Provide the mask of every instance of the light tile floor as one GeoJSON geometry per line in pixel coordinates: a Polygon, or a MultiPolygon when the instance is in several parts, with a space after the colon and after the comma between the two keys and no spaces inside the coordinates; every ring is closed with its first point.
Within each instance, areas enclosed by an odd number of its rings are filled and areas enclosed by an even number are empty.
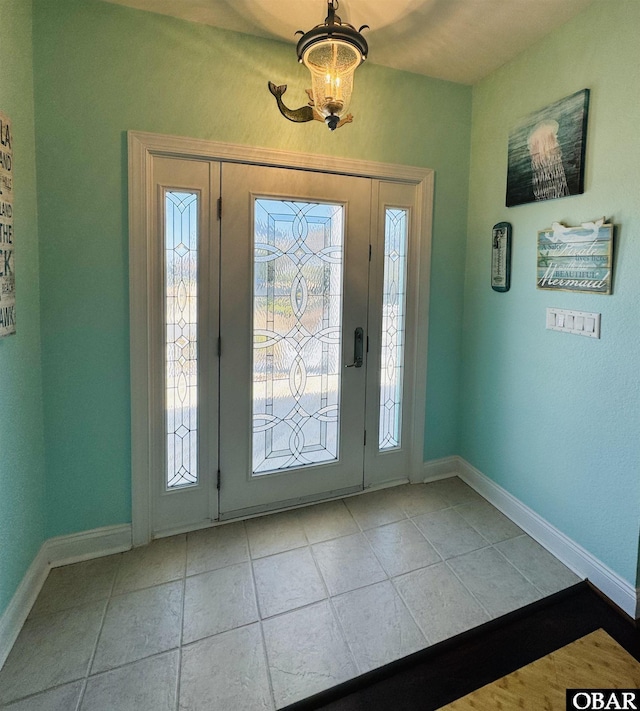
{"type": "Polygon", "coordinates": [[[14,711],[208,711],[212,708],[247,711],[279,708],[471,628],[577,582],[575,575],[456,477],[424,485],[406,485],[160,540],[145,548],[52,570],[0,675],[0,708],[14,711]]]}

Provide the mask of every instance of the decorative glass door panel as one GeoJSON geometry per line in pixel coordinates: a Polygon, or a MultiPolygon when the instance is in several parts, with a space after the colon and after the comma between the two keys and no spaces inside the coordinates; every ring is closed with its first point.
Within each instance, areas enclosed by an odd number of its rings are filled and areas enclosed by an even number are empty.
{"type": "Polygon", "coordinates": [[[366,367],[344,368],[353,361],[355,329],[367,329],[371,181],[367,179],[235,164],[222,165],[221,328],[222,335],[220,421],[221,518],[226,518],[363,489],[366,367]]]}
{"type": "Polygon", "coordinates": [[[344,240],[344,207],[338,204],[298,202],[261,198],[254,201],[253,366],[253,475],[260,475],[339,460],[342,296],[344,240]]]}
{"type": "Polygon", "coordinates": [[[404,209],[386,208],[385,213],[384,240],[384,269],[382,303],[380,394],[379,449],[386,450],[400,446],[401,432],[403,385],[406,305],[406,276],[408,237],[408,210],[404,209]]]}
{"type": "Polygon", "coordinates": [[[152,430],[148,448],[150,467],[154,474],[150,508],[153,535],[164,535],[204,525],[217,515],[217,496],[215,490],[215,471],[210,464],[218,459],[217,418],[218,379],[217,356],[210,336],[218,331],[218,251],[211,248],[214,224],[210,208],[211,194],[219,193],[220,165],[216,163],[153,156],[152,167],[151,233],[150,248],[154,257],[149,279],[149,339],[153,352],[152,375],[153,388],[150,403],[152,430]]]}
{"type": "Polygon", "coordinates": [[[368,439],[365,456],[365,482],[383,481],[389,477],[389,472],[409,472],[416,402],[414,397],[415,381],[414,359],[417,346],[416,337],[417,269],[416,187],[410,183],[380,182],[376,210],[377,217],[373,251],[375,256],[369,298],[369,327],[371,338],[367,392],[368,411],[367,420],[368,439]]]}
{"type": "Polygon", "coordinates": [[[166,191],[165,198],[165,308],[166,350],[165,372],[166,402],[165,408],[167,441],[167,473],[166,485],[168,489],[198,484],[197,429],[197,337],[198,219],[198,194],[193,192],[166,191]]]}

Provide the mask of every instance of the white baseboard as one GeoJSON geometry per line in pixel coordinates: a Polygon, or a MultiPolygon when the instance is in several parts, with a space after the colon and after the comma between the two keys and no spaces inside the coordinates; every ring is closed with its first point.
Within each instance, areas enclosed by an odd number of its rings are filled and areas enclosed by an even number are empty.
{"type": "Polygon", "coordinates": [[[51,568],[122,552],[132,548],[132,530],[130,524],[105,527],[68,535],[52,538],[46,541],[44,545],[46,549],[49,563],[51,568]]]}
{"type": "Polygon", "coordinates": [[[462,458],[456,457],[458,461],[458,476],[513,521],[581,578],[586,578],[605,595],[633,619],[640,617],[640,600],[639,591],[589,552],[462,458]]]}
{"type": "Polygon", "coordinates": [[[43,544],[37,554],[20,583],[9,604],[0,618],[0,670],[4,664],[23,625],[46,579],[50,568],[45,550],[45,544],[43,544]]]}
{"type": "Polygon", "coordinates": [[[423,466],[423,477],[422,481],[425,483],[459,475],[460,467],[460,459],[457,455],[425,462],[423,466]]]}
{"type": "Polygon", "coordinates": [[[52,538],[44,542],[22,580],[5,611],[0,617],[0,669],[2,668],[43,585],[51,568],[125,551],[131,549],[131,524],[106,527],[60,537],[52,538]]]}

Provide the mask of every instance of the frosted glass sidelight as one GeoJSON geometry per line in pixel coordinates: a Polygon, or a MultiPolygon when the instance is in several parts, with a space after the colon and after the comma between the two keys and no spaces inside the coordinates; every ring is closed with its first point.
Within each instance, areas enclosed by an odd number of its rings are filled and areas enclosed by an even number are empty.
{"type": "Polygon", "coordinates": [[[408,229],[408,209],[386,208],[385,214],[384,275],[383,288],[380,389],[379,450],[386,450],[400,447],[404,357],[406,304],[406,284],[408,229]]]}
{"type": "Polygon", "coordinates": [[[339,447],[339,414],[341,379],[341,341],[344,209],[342,205],[256,198],[254,205],[253,361],[253,475],[259,475],[338,460],[339,447]]]}
{"type": "Polygon", "coordinates": [[[189,192],[167,191],[165,197],[165,316],[166,348],[165,378],[167,455],[166,487],[170,489],[198,484],[197,464],[197,289],[198,253],[198,194],[189,192]]]}

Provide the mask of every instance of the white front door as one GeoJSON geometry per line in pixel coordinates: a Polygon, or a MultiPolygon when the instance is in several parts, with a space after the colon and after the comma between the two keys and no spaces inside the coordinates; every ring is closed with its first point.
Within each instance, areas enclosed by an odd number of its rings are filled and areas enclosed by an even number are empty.
{"type": "MultiPolygon", "coordinates": [[[[356,177],[341,173],[247,164],[227,157],[219,161],[183,147],[180,139],[159,137],[157,153],[148,150],[134,137],[131,154],[131,287],[133,503],[134,542],[207,526],[213,522],[341,495],[418,475],[421,467],[426,319],[418,317],[418,303],[427,303],[419,289],[419,266],[428,267],[428,254],[420,243],[420,225],[425,223],[418,191],[423,189],[420,175],[407,179],[356,177]]],[[[400,170],[372,164],[378,174],[404,175],[400,170]]],[[[214,144],[225,155],[231,149],[214,144]]]]}
{"type": "Polygon", "coordinates": [[[369,260],[372,180],[269,167],[227,164],[222,169],[220,424],[220,516],[225,518],[355,491],[363,488],[369,260]]]}

